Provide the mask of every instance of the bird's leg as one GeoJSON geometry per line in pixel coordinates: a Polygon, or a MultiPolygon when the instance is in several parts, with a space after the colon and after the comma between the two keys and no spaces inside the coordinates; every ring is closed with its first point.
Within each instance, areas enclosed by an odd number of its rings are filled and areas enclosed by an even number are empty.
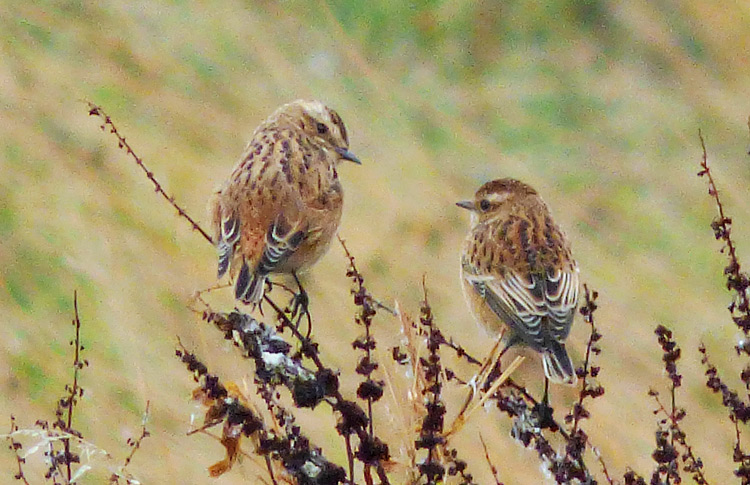
{"type": "Polygon", "coordinates": [[[492,385],[502,374],[502,364],[501,360],[505,353],[510,347],[510,344],[505,344],[494,361],[494,364],[490,372],[486,375],[484,384],[481,389],[485,392],[490,389],[492,385]]]}
{"type": "Polygon", "coordinates": [[[296,316],[295,324],[298,329],[303,316],[306,316],[308,323],[308,329],[306,337],[309,337],[312,329],[311,316],[309,310],[309,297],[301,283],[295,271],[292,275],[298,288],[298,292],[292,297],[292,301],[290,302],[291,310],[290,320],[294,320],[296,316]]]}
{"type": "MultiPolygon", "coordinates": [[[[253,305],[253,310],[258,309],[261,316],[265,317],[264,311],[262,305],[264,300],[262,298],[260,301],[253,305]]],[[[268,294],[272,291],[274,283],[269,279],[266,279],[265,286],[266,284],[265,292],[264,290],[264,295],[268,294]]]]}
{"type": "Polygon", "coordinates": [[[506,349],[504,349],[500,356],[495,360],[495,364],[487,375],[483,386],[481,390],[485,392],[490,388],[492,384],[502,373],[502,363],[500,358],[506,349]]]}
{"type": "Polygon", "coordinates": [[[533,410],[538,416],[539,420],[539,425],[541,429],[549,428],[555,425],[553,417],[553,409],[549,404],[549,396],[548,392],[549,384],[549,379],[545,376],[544,394],[542,400],[537,404],[535,406],[533,410]]]}

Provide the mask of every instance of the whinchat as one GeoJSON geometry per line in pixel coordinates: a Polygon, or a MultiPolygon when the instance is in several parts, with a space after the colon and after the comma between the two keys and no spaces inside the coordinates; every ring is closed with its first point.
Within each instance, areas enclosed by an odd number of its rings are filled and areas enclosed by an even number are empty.
{"type": "Polygon", "coordinates": [[[506,328],[503,338],[504,350],[514,345],[525,345],[541,353],[546,377],[553,382],[573,384],[576,380],[574,367],[564,345],[573,322],[579,295],[579,270],[565,235],[551,217],[550,211],[537,192],[530,186],[517,180],[506,178],[485,183],[475,194],[472,200],[457,202],[458,206],[471,211],[471,229],[464,243],[461,255],[461,279],[465,297],[476,318],[486,329],[498,332],[506,328]]]}
{"type": "Polygon", "coordinates": [[[321,102],[298,100],[282,106],[258,126],[230,177],[216,192],[210,207],[218,254],[218,275],[220,279],[231,267],[230,274],[236,274],[235,298],[245,303],[258,304],[262,299],[267,278],[272,273],[292,274],[299,285],[297,273],[311,266],[326,252],[338,228],[342,213],[343,191],[336,167],[342,159],[361,163],[349,150],[347,131],[340,116],[321,102]]]}

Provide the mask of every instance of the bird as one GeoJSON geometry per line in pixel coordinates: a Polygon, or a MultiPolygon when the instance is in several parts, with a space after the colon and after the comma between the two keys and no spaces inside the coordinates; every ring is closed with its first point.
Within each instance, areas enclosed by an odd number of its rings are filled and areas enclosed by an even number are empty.
{"type": "Polygon", "coordinates": [[[240,159],[228,178],[214,193],[209,205],[218,256],[218,279],[222,278],[228,271],[235,280],[235,298],[245,304],[258,305],[264,296],[266,282],[271,274],[291,274],[298,286],[296,306],[307,308],[307,295],[298,278],[298,273],[308,269],[327,251],[340,223],[343,204],[343,190],[337,168],[342,159],[361,165],[360,161],[349,149],[349,138],[344,124],[338,113],[321,102],[313,100],[295,100],[278,108],[256,128],[240,159]]]}
{"type": "Polygon", "coordinates": [[[503,332],[500,357],[510,347],[517,345],[529,347],[541,354],[545,378],[545,404],[547,400],[547,386],[549,381],[573,385],[577,380],[573,364],[565,346],[565,341],[571,329],[579,299],[579,268],[572,256],[570,245],[564,233],[553,219],[547,206],[536,190],[526,183],[510,178],[502,178],[485,183],[476,192],[473,199],[456,202],[458,206],[471,212],[470,230],[463,244],[460,259],[460,277],[465,298],[478,323],[488,331],[503,332]]]}

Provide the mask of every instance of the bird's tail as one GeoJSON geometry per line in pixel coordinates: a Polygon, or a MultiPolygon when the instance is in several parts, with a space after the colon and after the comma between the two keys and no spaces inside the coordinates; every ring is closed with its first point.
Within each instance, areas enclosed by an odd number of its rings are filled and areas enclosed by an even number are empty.
{"type": "Polygon", "coordinates": [[[252,304],[258,304],[264,295],[265,283],[269,274],[273,272],[291,256],[297,249],[305,238],[306,229],[299,229],[298,225],[289,228],[280,217],[269,228],[266,237],[266,241],[262,255],[252,272],[245,261],[237,278],[235,293],[235,298],[245,303],[252,304]]]}
{"type": "Polygon", "coordinates": [[[545,375],[553,382],[574,385],[577,380],[573,364],[567,352],[563,343],[553,341],[548,346],[543,353],[543,363],[545,375]]]}
{"type": "Polygon", "coordinates": [[[264,293],[266,281],[269,273],[260,271],[261,267],[253,273],[245,261],[238,276],[235,289],[235,298],[247,304],[251,304],[255,305],[260,303],[264,293]]]}

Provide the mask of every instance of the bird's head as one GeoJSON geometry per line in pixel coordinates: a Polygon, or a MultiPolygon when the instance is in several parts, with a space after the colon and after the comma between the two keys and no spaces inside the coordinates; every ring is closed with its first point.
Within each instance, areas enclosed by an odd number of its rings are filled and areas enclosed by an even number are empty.
{"type": "Polygon", "coordinates": [[[491,181],[486,183],[479,188],[472,199],[456,202],[457,206],[471,211],[473,223],[485,221],[507,213],[513,212],[515,207],[522,206],[528,201],[533,200],[535,204],[540,200],[537,192],[530,186],[520,181],[509,178],[504,178],[491,181]]]}
{"type": "Polygon", "coordinates": [[[361,165],[360,161],[349,149],[349,142],[347,133],[344,123],[336,111],[328,107],[319,101],[297,100],[278,108],[277,117],[284,117],[299,127],[303,132],[326,148],[335,151],[341,158],[361,165]]]}

